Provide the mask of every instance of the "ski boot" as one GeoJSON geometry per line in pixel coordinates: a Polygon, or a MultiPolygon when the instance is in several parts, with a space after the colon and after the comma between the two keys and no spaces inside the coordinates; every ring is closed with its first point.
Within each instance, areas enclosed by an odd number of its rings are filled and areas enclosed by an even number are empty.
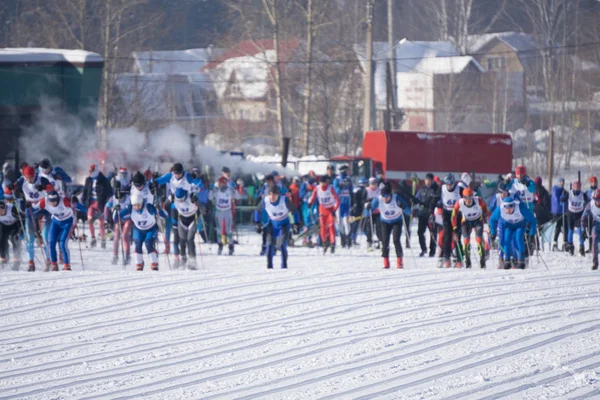
{"type": "Polygon", "coordinates": [[[552,250],[553,252],[558,251],[559,251],[558,244],[557,242],[554,242],[552,246],[552,250]]]}
{"type": "Polygon", "coordinates": [[[118,260],[119,260],[118,256],[113,256],[111,263],[112,265],[116,265],[118,264],[118,260]]]}
{"type": "Polygon", "coordinates": [[[581,256],[585,256],[585,250],[584,246],[580,246],[579,252],[581,256]]]}
{"type": "Polygon", "coordinates": [[[333,254],[334,254],[335,250],[335,244],[331,245],[330,249],[330,253],[333,254]]]}
{"type": "Polygon", "coordinates": [[[63,271],[72,271],[70,264],[64,264],[63,271]]]}
{"type": "Polygon", "coordinates": [[[106,240],[102,240],[101,243],[101,249],[106,249],[106,240]]]}
{"type": "Polygon", "coordinates": [[[3,270],[4,266],[8,265],[8,259],[4,258],[1,258],[0,261],[0,266],[1,264],[3,270]]]}
{"type": "Polygon", "coordinates": [[[136,270],[139,271],[143,271],[144,267],[144,263],[140,263],[142,264],[136,264],[136,270]]]}
{"type": "Polygon", "coordinates": [[[389,258],[385,257],[383,259],[384,268],[383,266],[384,269],[389,269],[390,267],[390,265],[389,258]]]}
{"type": "Polygon", "coordinates": [[[158,263],[152,263],[151,266],[151,270],[154,271],[158,271],[159,267],[158,268],[158,263]]]}
{"type": "Polygon", "coordinates": [[[420,254],[419,253],[419,257],[424,257],[427,253],[427,251],[426,250],[422,250],[420,254]]]}
{"type": "Polygon", "coordinates": [[[437,267],[439,268],[443,268],[444,266],[444,262],[443,258],[439,257],[437,261],[437,267]]]}
{"type": "Polygon", "coordinates": [[[123,265],[125,266],[129,265],[131,261],[131,257],[130,255],[126,255],[125,260],[124,258],[123,265]]]}
{"type": "Polygon", "coordinates": [[[480,267],[483,269],[487,268],[486,267],[486,257],[482,257],[480,260],[480,267]]]}
{"type": "Polygon", "coordinates": [[[174,257],[173,266],[174,269],[178,269],[181,263],[181,261],[179,255],[175,255],[174,257]]]}
{"type": "Polygon", "coordinates": [[[34,272],[35,270],[35,264],[33,260],[29,260],[31,261],[28,261],[28,272],[34,272]]]}
{"type": "Polygon", "coordinates": [[[229,244],[228,249],[228,253],[230,256],[233,255],[234,251],[234,244],[229,244]]]}
{"type": "Polygon", "coordinates": [[[54,273],[55,272],[59,271],[58,264],[56,262],[52,262],[51,265],[51,269],[54,273]]]}
{"type": "Polygon", "coordinates": [[[403,259],[402,257],[398,257],[397,260],[397,269],[403,269],[403,259]]]}
{"type": "Polygon", "coordinates": [[[411,248],[410,243],[408,237],[405,243],[405,248],[409,249],[411,248]]]}
{"type": "Polygon", "coordinates": [[[223,246],[222,243],[219,243],[218,246],[218,252],[217,250],[218,255],[221,255],[223,250],[223,246]]]}
{"type": "Polygon", "coordinates": [[[429,257],[432,258],[436,256],[436,252],[434,247],[433,249],[430,249],[429,253],[429,257]]]}
{"type": "Polygon", "coordinates": [[[598,268],[598,260],[596,259],[594,259],[593,262],[592,270],[597,270],[598,268]]]}
{"type": "Polygon", "coordinates": [[[451,262],[449,258],[445,258],[443,262],[444,269],[445,268],[450,268],[451,266],[451,262]]]}
{"type": "Polygon", "coordinates": [[[97,244],[97,241],[95,237],[92,237],[90,243],[90,248],[95,248],[97,244]]]}
{"type": "Polygon", "coordinates": [[[50,271],[51,263],[50,259],[45,259],[45,272],[49,272],[50,271]]]}
{"type": "Polygon", "coordinates": [[[262,245],[261,247],[260,256],[264,256],[266,253],[266,245],[262,245]]]}
{"type": "Polygon", "coordinates": [[[187,258],[184,256],[182,256],[181,259],[180,267],[183,269],[186,269],[187,265],[187,258]]]}
{"type": "Polygon", "coordinates": [[[567,246],[567,250],[569,253],[569,254],[573,256],[574,254],[574,245],[569,243],[567,246]]]}
{"type": "Polygon", "coordinates": [[[327,252],[329,248],[329,241],[325,242],[322,243],[323,249],[323,254],[324,256],[327,252]]]}
{"type": "Polygon", "coordinates": [[[340,239],[342,248],[346,247],[346,236],[342,234],[341,236],[340,234],[340,239]]]}
{"type": "Polygon", "coordinates": [[[508,270],[512,268],[512,264],[511,261],[507,260],[505,260],[503,264],[503,269],[508,270]]]}
{"type": "Polygon", "coordinates": [[[520,260],[519,262],[518,260],[516,267],[518,269],[522,269],[523,271],[526,267],[526,262],[524,260],[520,260]]]}
{"type": "Polygon", "coordinates": [[[462,268],[462,262],[457,260],[455,263],[455,268],[459,269],[462,268]]]}

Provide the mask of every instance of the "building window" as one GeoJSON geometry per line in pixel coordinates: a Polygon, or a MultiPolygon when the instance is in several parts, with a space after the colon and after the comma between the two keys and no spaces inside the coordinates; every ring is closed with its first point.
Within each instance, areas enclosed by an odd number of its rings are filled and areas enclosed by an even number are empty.
{"type": "Polygon", "coordinates": [[[504,70],[506,66],[506,61],[504,57],[489,57],[491,58],[487,58],[487,69],[490,70],[504,70]]]}

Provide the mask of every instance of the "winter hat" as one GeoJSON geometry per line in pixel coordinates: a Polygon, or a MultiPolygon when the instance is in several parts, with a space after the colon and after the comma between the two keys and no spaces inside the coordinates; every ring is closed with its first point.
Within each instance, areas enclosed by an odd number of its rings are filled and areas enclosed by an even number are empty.
{"type": "Polygon", "coordinates": [[[181,163],[175,163],[173,166],[173,173],[176,174],[182,174],[184,172],[183,167],[181,163]]]}
{"type": "Polygon", "coordinates": [[[509,208],[514,207],[515,203],[514,198],[511,196],[509,196],[503,199],[503,207],[505,208],[509,208]]]}
{"type": "Polygon", "coordinates": [[[562,177],[561,176],[558,180],[558,183],[564,183],[565,181],[566,180],[562,177]]]}
{"type": "Polygon", "coordinates": [[[32,178],[35,176],[35,172],[34,168],[30,166],[26,166],[23,171],[23,174],[25,178],[32,178]]]}
{"type": "Polygon", "coordinates": [[[541,185],[542,183],[542,178],[539,176],[535,178],[534,181],[536,185],[541,185]]]}
{"type": "Polygon", "coordinates": [[[144,175],[140,172],[138,171],[133,177],[132,181],[134,185],[141,186],[145,185],[145,180],[144,175]]]}
{"type": "Polygon", "coordinates": [[[381,196],[387,196],[391,194],[391,190],[389,186],[387,185],[382,188],[381,189],[381,193],[380,191],[381,196]]]}
{"type": "Polygon", "coordinates": [[[57,203],[60,199],[59,195],[58,194],[55,190],[50,190],[52,191],[48,192],[47,197],[48,202],[53,203],[57,203]]]}
{"type": "Polygon", "coordinates": [[[13,191],[8,187],[6,187],[4,191],[4,195],[5,199],[9,199],[10,200],[14,198],[13,191]]]}

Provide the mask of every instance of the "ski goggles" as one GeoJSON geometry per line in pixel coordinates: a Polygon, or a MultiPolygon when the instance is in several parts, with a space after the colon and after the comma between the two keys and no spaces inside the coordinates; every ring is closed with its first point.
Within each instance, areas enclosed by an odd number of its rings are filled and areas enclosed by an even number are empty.
{"type": "Polygon", "coordinates": [[[514,203],[506,203],[508,204],[503,204],[503,208],[506,209],[512,209],[516,206],[515,205],[514,203]]]}

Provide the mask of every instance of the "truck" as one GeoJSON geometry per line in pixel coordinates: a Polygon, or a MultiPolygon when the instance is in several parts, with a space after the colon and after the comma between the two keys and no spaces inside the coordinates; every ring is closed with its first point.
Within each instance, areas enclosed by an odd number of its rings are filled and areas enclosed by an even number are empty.
{"type": "Polygon", "coordinates": [[[513,152],[513,142],[511,136],[507,134],[473,133],[458,133],[391,131],[369,131],[364,136],[362,157],[366,160],[372,160],[373,164],[380,164],[385,178],[392,181],[407,180],[417,178],[424,179],[426,174],[430,172],[443,178],[447,173],[454,173],[458,180],[464,172],[469,173],[475,181],[484,182],[485,180],[496,181],[499,175],[506,174],[512,170],[513,152]]]}

